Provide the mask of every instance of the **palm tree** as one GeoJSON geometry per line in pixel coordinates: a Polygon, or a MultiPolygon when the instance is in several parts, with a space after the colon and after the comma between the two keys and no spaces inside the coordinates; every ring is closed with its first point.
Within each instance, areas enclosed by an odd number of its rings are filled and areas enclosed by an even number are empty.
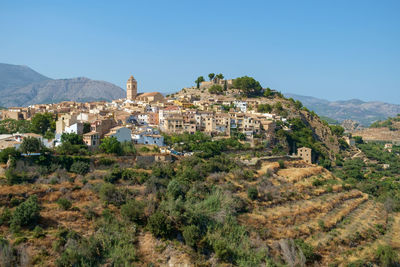
{"type": "Polygon", "coordinates": [[[216,79],[217,78],[221,80],[225,79],[224,78],[224,76],[221,72],[220,74],[216,75],[216,79]]]}
{"type": "Polygon", "coordinates": [[[200,87],[200,83],[205,81],[203,76],[199,76],[195,81],[195,82],[197,86],[198,89],[200,87]]]}
{"type": "Polygon", "coordinates": [[[209,79],[210,81],[215,77],[215,73],[212,73],[208,74],[209,79]]]}

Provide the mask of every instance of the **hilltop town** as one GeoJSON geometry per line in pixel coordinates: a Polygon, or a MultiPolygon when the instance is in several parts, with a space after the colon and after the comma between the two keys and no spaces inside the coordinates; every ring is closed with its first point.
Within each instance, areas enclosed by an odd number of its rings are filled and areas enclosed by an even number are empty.
{"type": "MultiPolygon", "coordinates": [[[[61,137],[63,133],[72,133],[83,136],[84,143],[93,150],[98,148],[102,139],[109,137],[114,137],[120,142],[131,142],[135,144],[152,145],[162,148],[166,152],[171,153],[171,149],[165,147],[164,138],[160,133],[171,134],[177,134],[201,132],[217,139],[237,136],[240,140],[249,144],[253,147],[264,143],[268,147],[272,148],[276,142],[275,132],[278,127],[288,131],[287,119],[296,116],[296,112],[288,112],[287,108],[292,104],[278,92],[268,89],[261,97],[253,98],[248,98],[242,94],[239,89],[233,89],[233,80],[225,80],[220,77],[213,77],[208,81],[199,82],[199,87],[184,88],[179,92],[165,97],[159,92],[138,93],[138,83],[132,75],[128,80],[126,86],[126,98],[108,102],[104,101],[81,103],[68,101],[59,103],[47,104],[38,104],[25,107],[11,107],[1,112],[2,120],[30,121],[37,113],[50,113],[55,121],[55,138],[40,138],[46,147],[51,148],[61,145],[61,137]],[[283,104],[287,107],[284,111],[283,104]]],[[[19,148],[24,136],[39,137],[36,133],[16,133],[0,135],[0,145],[2,149],[9,147],[19,148]]],[[[180,154],[185,151],[172,151],[172,153],[180,154]]],[[[311,162],[311,157],[304,160],[311,162]]]]}

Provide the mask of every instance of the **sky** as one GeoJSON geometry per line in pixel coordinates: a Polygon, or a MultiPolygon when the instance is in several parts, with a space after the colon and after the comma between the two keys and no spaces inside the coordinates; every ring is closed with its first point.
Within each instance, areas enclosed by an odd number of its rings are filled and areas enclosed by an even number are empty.
{"type": "Polygon", "coordinates": [[[208,73],[223,73],[226,78],[234,78],[246,75],[256,78],[262,85],[287,93],[306,95],[332,100],[343,100],[355,98],[367,101],[374,100],[400,104],[400,1],[339,0],[331,1],[288,0],[276,1],[238,1],[234,0],[194,1],[183,0],[145,1],[82,1],[0,0],[0,62],[28,66],[49,78],[68,78],[85,76],[92,79],[108,81],[124,88],[128,78],[132,74],[138,81],[139,92],[157,91],[164,92],[173,92],[192,85],[199,75],[207,77],[208,73]]]}

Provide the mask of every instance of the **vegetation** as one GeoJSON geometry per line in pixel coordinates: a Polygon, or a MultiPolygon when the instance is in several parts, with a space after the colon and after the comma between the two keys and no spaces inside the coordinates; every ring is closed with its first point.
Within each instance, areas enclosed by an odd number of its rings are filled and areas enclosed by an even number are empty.
{"type": "Polygon", "coordinates": [[[261,95],[262,93],[262,87],[260,83],[253,78],[246,76],[242,76],[244,77],[240,77],[233,80],[233,87],[241,90],[242,94],[248,97],[252,97],[261,95]]]}
{"type": "Polygon", "coordinates": [[[199,76],[195,81],[197,88],[198,90],[200,87],[200,83],[205,81],[203,76],[199,76]]]}
{"type": "Polygon", "coordinates": [[[208,89],[209,93],[213,94],[217,94],[219,95],[224,94],[224,90],[225,91],[223,87],[219,85],[215,84],[216,85],[213,85],[208,89]]]}
{"type": "Polygon", "coordinates": [[[123,151],[121,143],[114,137],[107,137],[103,139],[100,145],[100,149],[104,152],[110,154],[114,154],[121,155],[123,151]]]}

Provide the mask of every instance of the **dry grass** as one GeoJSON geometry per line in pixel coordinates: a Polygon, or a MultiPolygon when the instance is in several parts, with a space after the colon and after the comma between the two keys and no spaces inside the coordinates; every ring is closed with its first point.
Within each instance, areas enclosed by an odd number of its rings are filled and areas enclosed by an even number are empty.
{"type": "Polygon", "coordinates": [[[316,167],[298,168],[290,168],[280,169],[277,174],[280,176],[284,177],[289,181],[293,183],[296,183],[305,178],[306,178],[323,173],[325,170],[323,167],[319,166],[314,166],[316,167]]]}

